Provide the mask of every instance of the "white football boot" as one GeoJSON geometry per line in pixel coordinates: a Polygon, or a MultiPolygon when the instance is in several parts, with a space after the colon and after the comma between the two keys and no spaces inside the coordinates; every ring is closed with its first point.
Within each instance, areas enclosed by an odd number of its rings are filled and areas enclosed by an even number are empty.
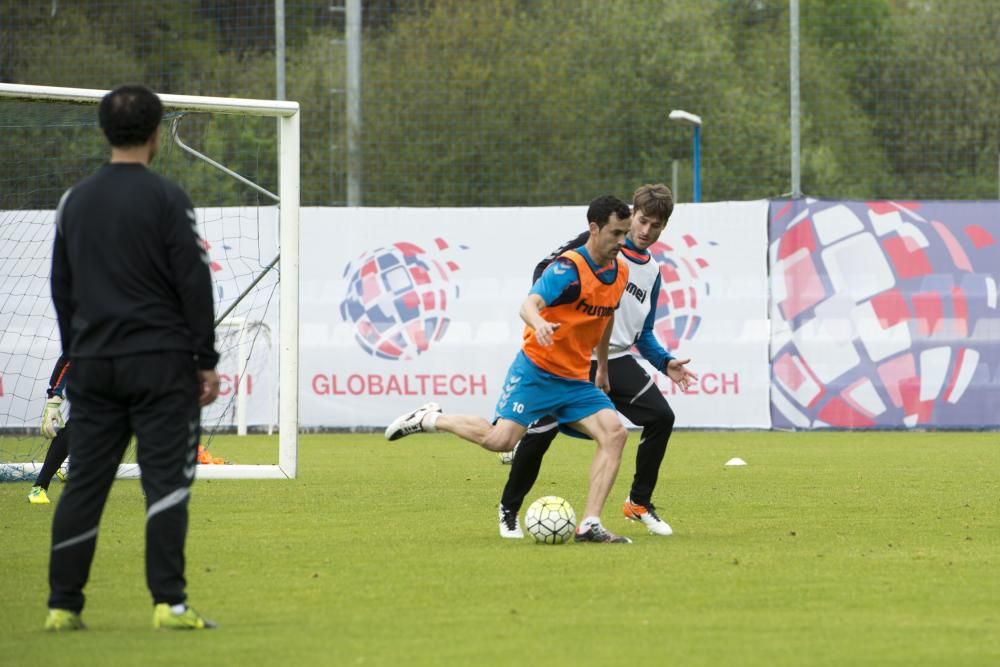
{"type": "Polygon", "coordinates": [[[442,413],[441,407],[436,403],[430,402],[418,408],[395,419],[387,428],[385,432],[385,438],[390,441],[396,440],[414,433],[422,432],[425,430],[422,424],[424,417],[433,412],[442,413]]]}
{"type": "Polygon", "coordinates": [[[499,533],[502,538],[515,539],[521,539],[525,536],[521,528],[517,512],[506,510],[501,503],[499,506],[499,533]]]}
{"type": "Polygon", "coordinates": [[[670,536],[673,532],[671,527],[657,515],[655,508],[652,503],[644,505],[632,502],[630,498],[627,498],[623,506],[623,513],[626,519],[641,522],[649,531],[652,534],[663,536],[670,536]]]}

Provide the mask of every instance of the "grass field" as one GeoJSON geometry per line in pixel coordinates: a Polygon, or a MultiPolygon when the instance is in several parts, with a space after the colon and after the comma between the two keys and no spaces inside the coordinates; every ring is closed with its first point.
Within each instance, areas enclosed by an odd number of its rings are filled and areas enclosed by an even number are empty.
{"type": "MultiPolygon", "coordinates": [[[[379,435],[306,435],[301,439],[299,479],[292,481],[199,481],[194,490],[188,548],[189,590],[193,606],[220,623],[219,631],[178,635],[154,633],[143,575],[143,502],[137,481],[118,481],[105,513],[84,616],[91,630],[57,637],[43,634],[51,506],[29,506],[26,483],[0,484],[0,665],[825,665],[999,665],[1000,657],[1000,433],[856,433],[678,432],[667,455],[655,499],[676,535],[657,538],[621,518],[620,505],[629,488],[636,435],[631,436],[621,474],[604,515],[606,526],[634,538],[634,545],[542,545],[498,538],[495,507],[508,470],[493,456],[449,436],[420,436],[389,444],[379,435]],[[723,467],[735,455],[749,462],[745,468],[723,467]]],[[[531,498],[560,494],[582,511],[591,446],[560,437],[551,450],[531,498]]],[[[211,451],[237,461],[258,460],[274,449],[263,436],[218,438],[211,451]]]]}

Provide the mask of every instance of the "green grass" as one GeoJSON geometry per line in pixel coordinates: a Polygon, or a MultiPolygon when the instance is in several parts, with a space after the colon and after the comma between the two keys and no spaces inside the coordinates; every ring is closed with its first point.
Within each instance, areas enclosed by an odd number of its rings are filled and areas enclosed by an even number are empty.
{"type": "MultiPolygon", "coordinates": [[[[632,471],[636,435],[632,435],[620,477],[604,515],[606,525],[635,539],[634,545],[541,545],[498,538],[495,506],[508,471],[494,456],[449,436],[421,436],[390,444],[377,435],[306,435],[301,440],[299,479],[292,481],[199,481],[194,490],[188,548],[188,579],[192,605],[221,624],[219,631],[181,635],[154,633],[143,575],[143,502],[137,481],[117,482],[107,506],[84,614],[89,632],[50,637],[40,631],[45,611],[47,554],[52,507],[28,506],[26,483],[0,484],[0,664],[93,665],[293,665],[1000,665],[1000,435],[994,433],[830,433],[678,432],[668,453],[655,499],[676,532],[671,538],[651,537],[619,515],[632,471]],[[733,455],[750,463],[745,469],[722,466],[733,455]]],[[[530,499],[550,493],[563,496],[582,510],[591,446],[560,437],[551,450],[530,499]]],[[[218,438],[211,451],[231,459],[262,456],[266,438],[218,438]]]]}

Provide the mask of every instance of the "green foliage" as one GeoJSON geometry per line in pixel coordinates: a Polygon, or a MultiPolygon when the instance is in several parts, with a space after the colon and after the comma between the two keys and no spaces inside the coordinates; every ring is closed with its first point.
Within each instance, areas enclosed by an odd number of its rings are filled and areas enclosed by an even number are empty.
{"type": "Polygon", "coordinates": [[[24,209],[51,210],[55,208],[63,192],[77,181],[90,173],[106,159],[106,143],[99,131],[93,108],[70,105],[7,101],[0,105],[0,133],[4,148],[4,159],[0,161],[0,207],[4,210],[24,209]]]}
{"type": "MultiPolygon", "coordinates": [[[[643,0],[529,2],[524,0],[424,0],[408,3],[380,0],[364,4],[362,112],[363,200],[367,205],[468,206],[572,204],[606,192],[626,197],[642,182],[669,181],[672,161],[682,161],[679,201],[688,199],[691,168],[691,128],[666,121],[670,109],[681,108],[702,115],[702,196],[707,200],[762,198],[787,193],[791,182],[788,59],[788,4],[786,0],[675,0],[653,6],[643,0]]],[[[996,196],[1000,125],[1000,3],[981,1],[801,0],[801,181],[806,194],[828,197],[984,198],[996,196]]],[[[124,15],[118,2],[56,4],[0,0],[0,76],[17,82],[102,88],[138,78],[164,92],[264,98],[275,97],[272,32],[273,3],[257,0],[135,0],[124,15]]],[[[316,4],[287,2],[287,96],[302,103],[302,203],[308,205],[342,205],[346,200],[347,150],[343,16],[316,4]]],[[[237,171],[275,187],[274,128],[247,123],[236,129],[185,119],[181,136],[237,171]]],[[[202,183],[212,169],[197,165],[178,170],[207,201],[253,202],[241,185],[202,183]]],[[[30,155],[30,133],[3,137],[6,154],[30,155]]]]}
{"type": "MultiPolygon", "coordinates": [[[[1000,588],[1000,526],[995,508],[1000,451],[993,433],[780,433],[682,432],[673,435],[654,500],[676,534],[657,538],[622,518],[619,507],[628,491],[637,433],[630,438],[621,472],[603,517],[607,527],[632,537],[635,544],[542,546],[497,536],[496,504],[509,470],[493,456],[450,435],[417,436],[402,443],[386,443],[380,433],[303,436],[298,480],[197,481],[192,491],[187,572],[191,605],[220,623],[219,630],[182,637],[154,632],[143,570],[145,507],[137,481],[117,481],[104,514],[83,617],[91,628],[79,636],[43,637],[51,518],[55,505],[31,506],[26,501],[29,483],[0,484],[4,573],[0,581],[0,654],[13,657],[43,646],[46,666],[142,665],[512,665],[740,665],[995,665],[1000,663],[1000,630],[995,621],[1000,588]],[[735,455],[750,465],[727,470],[722,464],[735,455]]],[[[593,447],[564,437],[555,440],[528,500],[555,493],[582,510],[593,447]]],[[[216,437],[211,452],[242,463],[258,462],[262,439],[276,449],[275,437],[216,437]]],[[[62,490],[58,481],[49,490],[54,501],[62,490]]]]}
{"type": "Polygon", "coordinates": [[[866,0],[862,2],[839,0],[801,0],[800,29],[805,42],[814,42],[825,52],[827,59],[836,60],[838,69],[850,75],[856,67],[865,62],[865,52],[876,41],[891,22],[891,0],[866,0]]]}
{"type": "Polygon", "coordinates": [[[490,0],[479,3],[464,3],[456,1],[438,2],[430,12],[400,19],[389,34],[365,45],[363,117],[366,202],[375,205],[509,205],[512,191],[532,201],[530,186],[538,164],[535,160],[539,129],[545,126],[544,117],[529,124],[524,116],[537,108],[532,99],[537,65],[525,32],[517,30],[520,4],[512,0],[490,0]],[[527,66],[516,73],[510,70],[511,52],[527,66]],[[442,67],[442,56],[454,59],[442,67]]]}
{"type": "Polygon", "coordinates": [[[84,12],[77,9],[64,9],[53,18],[45,22],[44,30],[31,40],[26,40],[20,53],[23,64],[17,69],[17,80],[43,85],[106,89],[120,83],[144,80],[144,69],[139,56],[107,40],[104,32],[88,21],[84,12]]]}
{"type": "MultiPolygon", "coordinates": [[[[277,191],[277,136],[276,121],[271,118],[249,117],[215,114],[189,114],[182,118],[177,127],[177,135],[185,145],[207,156],[271,192],[277,191]]],[[[197,206],[272,205],[274,200],[241,183],[223,172],[181,151],[167,134],[169,123],[164,124],[161,154],[157,157],[154,168],[181,184],[197,206]]]]}
{"type": "MultiPolygon", "coordinates": [[[[330,31],[314,31],[307,36],[304,42],[292,45],[286,66],[288,98],[299,101],[301,108],[301,188],[303,205],[344,205],[346,197],[346,153],[347,149],[345,99],[342,90],[345,84],[344,63],[343,58],[330,58],[330,31]]],[[[367,118],[369,109],[362,106],[366,133],[370,125],[367,118]]],[[[268,80],[261,72],[261,79],[268,80]]]]}
{"type": "Polygon", "coordinates": [[[887,144],[893,170],[899,177],[899,188],[905,196],[918,197],[923,192],[942,192],[953,198],[994,198],[997,194],[997,160],[1000,154],[1000,41],[997,37],[1000,24],[1000,4],[988,2],[975,3],[975,11],[970,11],[969,2],[934,2],[906,4],[887,43],[884,65],[870,83],[877,89],[890,89],[894,94],[879,96],[872,104],[874,121],[887,144]]]}
{"type": "Polygon", "coordinates": [[[690,129],[669,125],[665,118],[671,108],[690,108],[705,117],[704,152],[706,195],[717,199],[764,195],[766,190],[737,190],[743,183],[731,173],[747,165],[746,156],[730,160],[733,147],[750,145],[777,153],[774,124],[760,124],[747,112],[759,103],[773,105],[772,98],[760,95],[755,82],[742,83],[724,25],[700,2],[678,2],[651,14],[642,2],[539,6],[528,9],[511,0],[477,3],[439,2],[431,12],[403,20],[366,56],[366,192],[393,198],[369,202],[453,205],[579,203],[605,190],[627,196],[641,181],[668,181],[671,157],[690,157],[690,129]],[[689,48],[679,49],[663,37],[683,33],[689,48]],[[762,135],[761,141],[737,143],[730,137],[762,135]],[[456,57],[452,66],[441,67],[442,57],[456,57]]]}

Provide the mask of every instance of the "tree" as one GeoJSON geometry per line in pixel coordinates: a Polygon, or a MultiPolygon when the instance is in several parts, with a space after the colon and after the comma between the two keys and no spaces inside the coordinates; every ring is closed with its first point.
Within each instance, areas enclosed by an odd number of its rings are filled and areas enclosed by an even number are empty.
{"type": "Polygon", "coordinates": [[[997,160],[1000,153],[1000,65],[1000,4],[974,0],[928,1],[917,3],[900,3],[891,31],[884,38],[881,65],[871,78],[870,104],[880,140],[886,146],[891,165],[900,178],[898,196],[920,198],[995,198],[997,185],[997,160]]]}

